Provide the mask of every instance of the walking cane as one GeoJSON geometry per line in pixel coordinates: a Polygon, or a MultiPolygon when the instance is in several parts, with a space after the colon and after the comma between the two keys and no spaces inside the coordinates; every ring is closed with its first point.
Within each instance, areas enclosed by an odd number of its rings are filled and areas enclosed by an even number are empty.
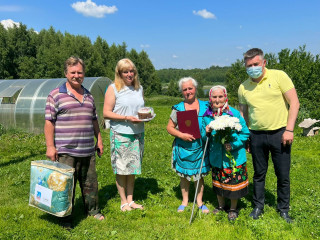
{"type": "Polygon", "coordinates": [[[198,188],[200,180],[200,176],[202,169],[204,159],[207,147],[209,137],[207,136],[204,150],[201,163],[199,174],[199,177],[196,188],[194,199],[192,210],[192,213],[190,219],[189,225],[191,224],[194,212],[195,203],[198,190],[198,188]]]}

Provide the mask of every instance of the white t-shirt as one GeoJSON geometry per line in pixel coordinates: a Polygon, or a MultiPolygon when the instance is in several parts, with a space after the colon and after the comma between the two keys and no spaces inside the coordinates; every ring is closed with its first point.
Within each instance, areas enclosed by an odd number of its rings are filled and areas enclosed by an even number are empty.
{"type": "MultiPolygon", "coordinates": [[[[143,107],[144,107],[143,90],[142,86],[136,91],[133,86],[125,86],[118,92],[115,86],[115,84],[111,84],[111,86],[114,90],[115,96],[115,104],[113,112],[124,116],[138,116],[138,110],[143,107]]],[[[119,121],[115,120],[110,120],[110,127],[115,131],[119,133],[128,134],[135,134],[139,133],[144,132],[144,123],[133,124],[132,122],[119,121]]]]}

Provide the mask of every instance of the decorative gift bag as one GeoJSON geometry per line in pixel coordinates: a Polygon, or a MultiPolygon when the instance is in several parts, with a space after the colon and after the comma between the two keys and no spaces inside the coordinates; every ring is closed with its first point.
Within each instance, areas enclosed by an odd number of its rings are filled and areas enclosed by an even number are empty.
{"type": "Polygon", "coordinates": [[[31,171],[30,192],[29,205],[38,208],[43,211],[59,217],[64,217],[70,215],[72,210],[73,185],[74,183],[74,168],[62,163],[45,160],[41,160],[37,161],[31,161],[31,171]]]}

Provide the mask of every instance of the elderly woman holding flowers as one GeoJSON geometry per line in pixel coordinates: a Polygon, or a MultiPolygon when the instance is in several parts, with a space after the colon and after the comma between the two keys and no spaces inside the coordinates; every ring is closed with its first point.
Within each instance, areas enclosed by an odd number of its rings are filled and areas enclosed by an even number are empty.
{"type": "Polygon", "coordinates": [[[244,197],[248,192],[248,178],[246,164],[246,156],[245,143],[248,138],[250,133],[246,125],[245,120],[241,117],[240,112],[228,105],[227,91],[225,87],[218,85],[211,88],[209,92],[209,99],[210,105],[203,117],[203,122],[202,126],[207,134],[207,137],[210,133],[209,147],[208,151],[210,164],[212,168],[212,179],[213,189],[217,196],[219,206],[212,212],[215,214],[226,210],[225,203],[225,198],[231,199],[231,205],[228,211],[228,218],[230,221],[235,220],[238,216],[237,205],[238,199],[244,197]]]}

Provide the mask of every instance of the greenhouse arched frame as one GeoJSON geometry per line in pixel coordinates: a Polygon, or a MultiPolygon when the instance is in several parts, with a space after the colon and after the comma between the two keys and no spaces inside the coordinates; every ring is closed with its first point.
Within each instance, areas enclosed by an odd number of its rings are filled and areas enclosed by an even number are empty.
{"type": "MultiPolygon", "coordinates": [[[[60,86],[67,81],[66,78],[59,78],[57,79],[39,79],[5,80],[0,80],[0,124],[7,128],[12,127],[22,129],[28,132],[43,133],[46,99],[51,90],[60,86]]],[[[107,88],[111,83],[111,79],[104,77],[85,77],[82,85],[91,92],[95,101],[99,122],[102,126],[104,124],[103,113],[104,96],[107,88]]]]}

